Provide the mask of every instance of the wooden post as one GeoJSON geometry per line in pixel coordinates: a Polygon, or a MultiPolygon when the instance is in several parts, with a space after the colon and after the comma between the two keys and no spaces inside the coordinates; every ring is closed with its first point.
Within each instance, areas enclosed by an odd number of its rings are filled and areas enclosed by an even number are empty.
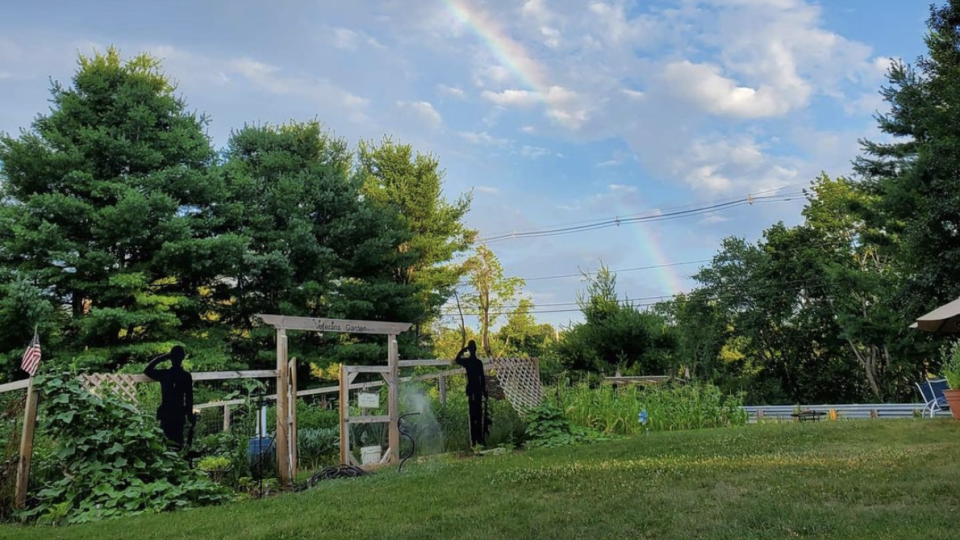
{"type": "Polygon", "coordinates": [[[280,481],[283,486],[289,485],[291,479],[289,463],[289,425],[288,402],[288,384],[287,337],[284,329],[277,329],[277,405],[276,434],[278,469],[280,476],[280,481]]]}
{"type": "Polygon", "coordinates": [[[444,376],[440,376],[438,380],[439,396],[440,403],[445,405],[447,397],[447,392],[445,378],[444,376]]]}
{"type": "Polygon", "coordinates": [[[341,465],[350,465],[350,448],[348,419],[349,415],[349,387],[348,376],[344,367],[341,363],[339,373],[339,401],[340,423],[340,457],[341,465]]]}
{"type": "Polygon", "coordinates": [[[223,432],[229,432],[231,424],[231,410],[230,405],[223,405],[223,432]]]}
{"type": "Polygon", "coordinates": [[[879,418],[879,415],[877,410],[875,409],[871,409],[870,414],[871,419],[874,419],[879,418]]]}
{"type": "Polygon", "coordinates": [[[388,335],[388,365],[389,369],[388,388],[388,412],[389,418],[388,435],[390,458],[390,462],[395,462],[399,460],[400,444],[400,436],[398,423],[399,417],[398,387],[399,379],[399,356],[396,335],[388,335]]]}
{"type": "Polygon", "coordinates": [[[294,356],[289,363],[290,397],[290,408],[289,412],[290,424],[290,440],[291,464],[291,477],[296,478],[298,467],[298,448],[297,419],[297,380],[296,359],[294,356]]]}
{"type": "Polygon", "coordinates": [[[28,489],[30,463],[32,455],[35,425],[36,421],[38,395],[34,392],[33,376],[29,381],[24,417],[16,484],[15,504],[17,508],[24,508],[28,489]]]}

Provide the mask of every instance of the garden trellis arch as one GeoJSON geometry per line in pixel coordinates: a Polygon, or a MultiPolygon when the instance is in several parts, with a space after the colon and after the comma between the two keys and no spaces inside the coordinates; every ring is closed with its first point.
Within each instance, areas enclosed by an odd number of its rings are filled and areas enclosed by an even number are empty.
{"type": "Polygon", "coordinates": [[[406,323],[283,316],[283,315],[259,314],[255,317],[276,330],[277,371],[277,459],[281,482],[287,485],[296,475],[296,391],[295,370],[288,359],[286,330],[307,331],[321,333],[343,333],[379,335],[387,337],[388,347],[387,366],[351,366],[349,374],[341,367],[340,387],[341,433],[341,460],[348,460],[349,448],[348,424],[349,420],[343,412],[349,408],[347,391],[352,381],[359,372],[380,372],[390,387],[388,403],[388,416],[377,420],[389,422],[388,441],[388,456],[392,461],[399,457],[400,436],[397,422],[399,418],[399,407],[396,388],[399,380],[399,356],[396,338],[399,333],[409,330],[412,324],[406,323]]]}

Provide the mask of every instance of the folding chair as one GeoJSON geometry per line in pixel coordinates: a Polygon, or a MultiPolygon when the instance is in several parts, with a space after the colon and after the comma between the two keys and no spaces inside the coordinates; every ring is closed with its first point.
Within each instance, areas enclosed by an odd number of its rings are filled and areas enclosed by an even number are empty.
{"type": "Polygon", "coordinates": [[[929,379],[921,383],[916,383],[919,390],[924,401],[924,412],[929,411],[931,419],[937,412],[950,410],[943,393],[948,387],[945,379],[929,379]]]}

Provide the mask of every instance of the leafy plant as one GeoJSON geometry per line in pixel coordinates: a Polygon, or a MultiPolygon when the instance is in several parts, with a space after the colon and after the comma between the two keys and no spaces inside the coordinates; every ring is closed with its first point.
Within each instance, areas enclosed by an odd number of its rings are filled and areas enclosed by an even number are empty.
{"type": "Polygon", "coordinates": [[[604,439],[606,438],[582,426],[571,423],[564,415],[562,410],[550,403],[545,403],[529,412],[526,434],[528,447],[557,447],[604,439]]]}
{"type": "Polygon", "coordinates": [[[687,385],[658,388],[641,388],[637,386],[615,388],[611,386],[590,387],[587,383],[569,387],[561,386],[557,388],[553,400],[573,422],[607,434],[632,435],[648,430],[655,431],[670,431],[746,425],[747,415],[740,407],[742,401],[740,396],[724,396],[716,386],[692,383],[687,385]],[[641,411],[647,411],[647,420],[643,425],[637,420],[641,411]]]}
{"type": "Polygon", "coordinates": [[[340,441],[338,428],[325,428],[323,429],[298,429],[298,436],[297,445],[299,464],[301,468],[310,470],[317,469],[326,464],[332,464],[337,461],[340,441]]]}
{"type": "Polygon", "coordinates": [[[942,349],[943,364],[941,369],[944,377],[948,385],[951,389],[960,389],[960,340],[942,349]]]}
{"type": "Polygon", "coordinates": [[[222,503],[231,498],[228,492],[196,471],[192,471],[181,456],[168,449],[165,437],[153,419],[144,415],[124,400],[108,392],[101,398],[87,391],[74,376],[62,375],[38,377],[37,385],[42,394],[40,431],[55,436],[54,449],[46,466],[61,470],[60,478],[43,482],[42,488],[34,494],[35,504],[19,515],[23,519],[36,519],[42,523],[80,523],[119,516],[222,503]]]}

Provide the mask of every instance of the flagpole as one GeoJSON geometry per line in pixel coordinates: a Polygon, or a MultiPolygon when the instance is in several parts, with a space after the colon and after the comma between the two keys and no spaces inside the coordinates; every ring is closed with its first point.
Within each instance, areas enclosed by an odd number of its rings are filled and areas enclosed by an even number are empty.
{"type": "MultiPolygon", "coordinates": [[[[29,481],[29,471],[33,448],[37,409],[38,396],[34,388],[35,369],[30,375],[28,381],[26,404],[24,414],[24,422],[21,440],[16,482],[15,501],[16,508],[21,509],[25,507],[29,481]]],[[[35,335],[31,347],[35,344],[39,347],[37,328],[35,328],[35,335]]]]}
{"type": "Polygon", "coordinates": [[[28,385],[26,405],[24,415],[24,422],[20,446],[19,460],[17,472],[16,491],[16,507],[20,509],[25,507],[29,476],[30,463],[33,447],[38,397],[34,388],[34,376],[30,376],[28,385]]]}

